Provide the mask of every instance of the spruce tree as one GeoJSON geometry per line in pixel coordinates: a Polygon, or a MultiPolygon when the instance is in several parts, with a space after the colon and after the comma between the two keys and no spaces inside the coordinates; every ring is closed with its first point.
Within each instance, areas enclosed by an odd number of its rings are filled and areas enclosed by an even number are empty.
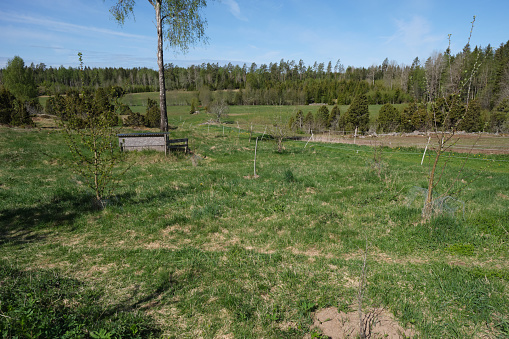
{"type": "Polygon", "coordinates": [[[509,99],[504,99],[496,108],[490,115],[490,127],[492,132],[499,133],[503,131],[507,121],[509,121],[509,99]]]}
{"type": "Polygon", "coordinates": [[[35,126],[35,125],[28,112],[26,106],[26,102],[16,98],[12,93],[2,86],[0,86],[0,124],[5,124],[17,126],[35,126]]]}

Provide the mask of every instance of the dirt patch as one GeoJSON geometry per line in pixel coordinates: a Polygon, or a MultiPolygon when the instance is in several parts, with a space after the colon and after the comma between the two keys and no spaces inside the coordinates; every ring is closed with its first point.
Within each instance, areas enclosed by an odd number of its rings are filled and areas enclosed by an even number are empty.
{"type": "MultiPolygon", "coordinates": [[[[317,328],[321,330],[323,334],[333,339],[354,338],[359,338],[359,313],[355,311],[347,313],[339,312],[336,308],[332,307],[317,311],[313,319],[314,323],[312,328],[317,328]]],[[[380,308],[375,309],[368,313],[363,315],[363,321],[365,329],[365,338],[387,338],[391,339],[402,338],[411,338],[415,336],[415,332],[411,329],[405,329],[399,325],[390,312],[380,308]]],[[[310,336],[305,338],[312,338],[310,336]]]]}
{"type": "Polygon", "coordinates": [[[508,200],[509,198],[509,196],[501,193],[498,193],[498,196],[503,199],[508,200]]]}

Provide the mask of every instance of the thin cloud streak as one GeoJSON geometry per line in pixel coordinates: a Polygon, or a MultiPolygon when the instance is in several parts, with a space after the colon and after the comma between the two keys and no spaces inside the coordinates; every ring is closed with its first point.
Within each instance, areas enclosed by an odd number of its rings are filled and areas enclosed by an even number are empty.
{"type": "Polygon", "coordinates": [[[234,0],[223,0],[224,3],[228,6],[231,13],[238,19],[242,21],[248,21],[248,19],[243,15],[242,15],[239,4],[234,0]]]}
{"type": "Polygon", "coordinates": [[[31,24],[44,27],[49,30],[61,32],[67,32],[71,31],[79,33],[87,32],[105,34],[112,36],[117,36],[127,38],[144,40],[149,39],[153,39],[153,37],[127,33],[120,31],[115,31],[107,29],[90,26],[84,26],[45,18],[41,18],[19,14],[13,13],[8,13],[0,11],[0,16],[4,17],[2,21],[9,22],[27,24],[31,24]]]}
{"type": "Polygon", "coordinates": [[[428,44],[432,43],[436,43],[443,40],[444,37],[431,34],[431,25],[428,21],[421,17],[415,16],[409,21],[395,19],[395,23],[397,30],[394,34],[386,39],[386,43],[401,43],[408,47],[420,46],[424,43],[428,44]]]}

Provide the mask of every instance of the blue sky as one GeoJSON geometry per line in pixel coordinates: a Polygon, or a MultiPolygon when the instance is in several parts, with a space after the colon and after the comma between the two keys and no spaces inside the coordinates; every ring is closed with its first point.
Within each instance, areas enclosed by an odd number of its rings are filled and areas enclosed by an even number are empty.
{"type": "MultiPolygon", "coordinates": [[[[409,65],[416,56],[425,61],[434,51],[444,51],[448,45],[448,34],[452,34],[451,39],[452,52],[460,51],[469,37],[472,16],[477,15],[471,44],[484,47],[490,44],[495,48],[509,40],[509,0],[348,0],[220,0],[209,2],[203,13],[208,22],[207,32],[209,44],[196,46],[184,54],[165,49],[165,62],[185,66],[207,62],[243,64],[259,64],[302,59],[306,65],[332,61],[333,67],[339,58],[344,66],[367,67],[381,64],[385,58],[409,65]]],[[[119,26],[111,17],[109,9],[115,0],[0,0],[0,67],[5,67],[7,61],[17,55],[23,58],[26,64],[43,63],[49,66],[78,67],[77,53],[82,51],[85,65],[93,67],[142,67],[157,68],[156,50],[157,42],[153,9],[147,0],[137,0],[135,8],[135,20],[127,20],[125,26],[119,26]]]]}

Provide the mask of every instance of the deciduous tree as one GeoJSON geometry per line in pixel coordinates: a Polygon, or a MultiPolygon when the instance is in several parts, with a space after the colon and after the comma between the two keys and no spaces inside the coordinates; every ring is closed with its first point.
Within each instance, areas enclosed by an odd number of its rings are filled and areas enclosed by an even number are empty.
{"type": "MultiPolygon", "coordinates": [[[[205,34],[206,20],[202,17],[200,12],[202,8],[206,7],[206,0],[148,0],[149,4],[154,7],[156,27],[158,39],[157,55],[159,72],[160,104],[160,129],[165,132],[168,131],[168,124],[166,104],[166,94],[164,74],[163,47],[163,40],[167,40],[169,47],[186,53],[190,45],[194,45],[200,41],[207,41],[205,34]]],[[[125,18],[134,15],[134,7],[137,0],[116,0],[115,4],[111,7],[110,11],[117,22],[121,24],[125,23],[125,18]]]]}
{"type": "Polygon", "coordinates": [[[37,88],[32,70],[26,67],[22,58],[16,55],[13,59],[8,60],[7,66],[2,73],[2,81],[6,89],[14,95],[18,100],[25,101],[36,98],[37,96],[37,88]]]}

